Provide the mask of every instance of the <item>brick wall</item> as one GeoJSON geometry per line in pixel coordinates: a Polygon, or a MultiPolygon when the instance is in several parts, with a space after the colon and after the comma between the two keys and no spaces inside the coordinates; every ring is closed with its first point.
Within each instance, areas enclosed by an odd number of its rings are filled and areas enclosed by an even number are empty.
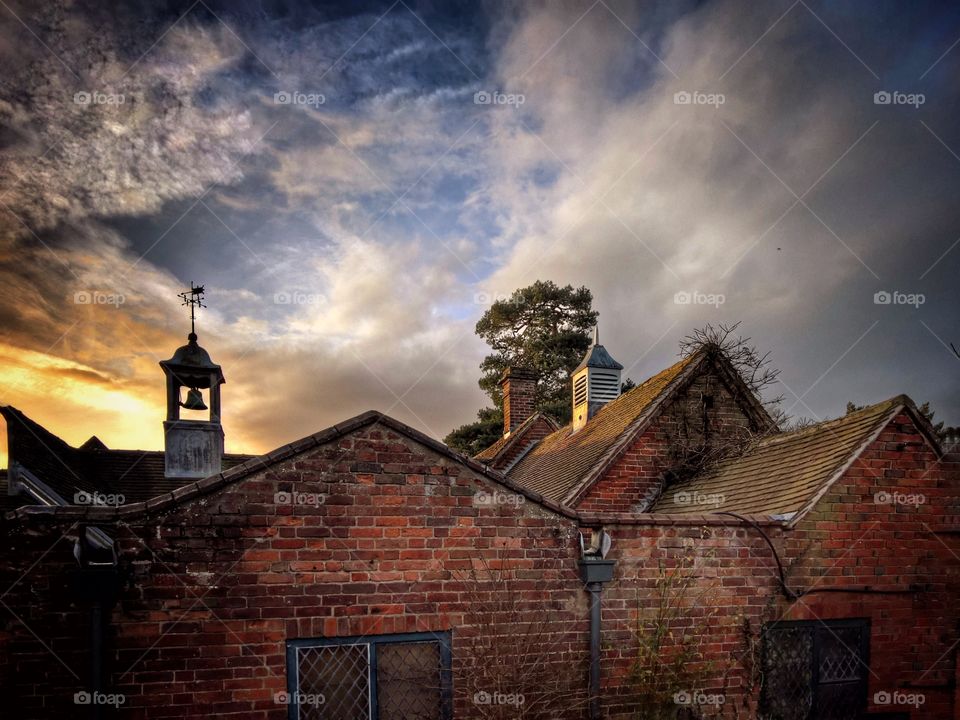
{"type": "Polygon", "coordinates": [[[718,519],[640,515],[609,530],[616,538],[612,555],[618,559],[616,581],[604,592],[606,663],[612,717],[630,717],[629,704],[637,701],[638,686],[630,684],[639,645],[638,628],[645,628],[648,642],[661,615],[670,634],[660,660],[646,665],[670,688],[726,695],[719,715],[730,718],[754,717],[760,691],[762,627],[777,620],[867,619],[870,624],[868,691],[870,712],[907,712],[912,720],[960,718],[956,697],[957,649],[960,638],[960,608],[956,600],[960,586],[960,463],[938,461],[907,415],[896,418],[794,529],[763,525],[786,569],[786,586],[802,595],[793,601],[781,594],[778,571],[770,548],[756,529],[718,523],[718,519]],[[877,692],[894,697],[924,696],[920,707],[873,702],[877,692]],[[692,632],[702,635],[686,663],[670,664],[685,647],[681,639],[692,632]],[[664,577],[690,578],[687,593],[665,592],[664,577]],[[673,615],[662,612],[664,594],[685,610],[673,615]]]}
{"type": "Polygon", "coordinates": [[[779,606],[787,619],[861,617],[871,620],[870,699],[878,692],[923,693],[926,702],[919,708],[871,704],[871,711],[910,711],[910,718],[952,717],[959,615],[957,599],[960,588],[960,542],[957,533],[959,476],[957,463],[939,462],[907,414],[897,417],[859,458],[791,535],[787,554],[796,560],[789,573],[791,585],[815,590],[790,607],[779,606]],[[821,592],[825,588],[871,588],[869,593],[821,592]]]}
{"type": "Polygon", "coordinates": [[[586,512],[642,512],[661,490],[663,474],[677,465],[676,449],[681,441],[686,450],[695,451],[707,445],[714,446],[728,444],[744,435],[750,427],[749,419],[723,381],[710,370],[697,377],[664,409],[662,413],[576,504],[577,508],[586,512]],[[706,408],[703,403],[703,397],[712,397],[712,407],[706,408]]]}
{"type": "MultiPolygon", "coordinates": [[[[485,717],[471,701],[486,669],[514,683],[523,675],[509,661],[474,664],[478,639],[500,636],[507,648],[530,648],[505,616],[517,610],[537,633],[533,680],[561,679],[585,687],[588,620],[587,595],[577,576],[576,521],[510,494],[485,477],[381,425],[372,425],[151,518],[104,526],[119,542],[126,580],[113,615],[106,656],[110,685],[127,697],[123,717],[227,717],[281,720],[287,712],[272,699],[286,685],[285,640],[299,638],[452,630],[457,717],[485,717]],[[322,493],[323,504],[290,504],[294,493],[322,493]]],[[[787,569],[791,589],[846,586],[896,591],[884,594],[817,592],[789,602],[781,595],[772,553],[757,530],[715,516],[585,516],[587,524],[603,521],[614,540],[615,577],[602,594],[606,718],[631,718],[649,683],[636,680],[638,649],[658,626],[667,630],[658,660],[639,664],[662,678],[662,690],[724,694],[723,717],[749,718],[757,700],[760,628],[774,619],[867,617],[871,622],[871,694],[884,690],[921,688],[927,702],[912,718],[951,719],[955,689],[960,549],[956,538],[958,466],[937,463],[905,416],[897,419],[796,529],[763,525],[787,569]],[[878,505],[873,496],[880,491],[925,494],[926,503],[912,506],[878,505]],[[674,613],[663,615],[664,577],[688,583],[674,613]]],[[[83,687],[89,667],[86,608],[69,593],[72,524],[45,527],[34,523],[35,530],[2,528],[4,611],[0,634],[0,692],[21,719],[79,717],[71,697],[83,687]]],[[[572,698],[560,709],[544,709],[545,718],[584,718],[584,705],[572,698]]]]}
{"type": "MultiPolygon", "coordinates": [[[[746,638],[757,631],[777,586],[770,569],[769,550],[757,532],[717,519],[646,515],[612,529],[615,538],[613,554],[618,563],[616,580],[604,591],[604,672],[607,679],[606,718],[636,718],[635,706],[659,702],[675,710],[673,699],[676,693],[723,694],[725,717],[751,718],[756,692],[751,675],[755,656],[746,638]]],[[[765,530],[776,538],[780,530],[768,525],[765,530]]]]}
{"type": "MultiPolygon", "coordinates": [[[[507,649],[519,643],[516,624],[498,626],[497,614],[521,607],[549,652],[541,663],[547,678],[573,673],[585,678],[586,596],[577,578],[574,523],[504,490],[468,469],[388,429],[372,426],[152,519],[103,528],[119,540],[122,564],[130,573],[112,618],[108,668],[111,685],[126,697],[124,717],[189,717],[286,718],[286,708],[273,702],[274,694],[286,688],[285,639],[453,630],[458,717],[470,716],[472,692],[485,689],[480,669],[466,677],[458,666],[471,648],[471,635],[497,636],[507,649]],[[312,494],[323,494],[323,503],[312,504],[312,494]],[[308,504],[289,504],[294,497],[308,504]]],[[[55,539],[69,527],[59,527],[42,536],[25,537],[9,529],[4,540],[4,587],[15,585],[5,600],[25,622],[5,616],[3,630],[11,636],[3,654],[10,656],[2,692],[21,709],[17,718],[77,717],[72,695],[84,686],[88,666],[85,608],[72,604],[63,580],[65,569],[74,566],[69,538],[55,539]]],[[[510,672],[509,664],[481,669],[485,672],[510,672]]]]}

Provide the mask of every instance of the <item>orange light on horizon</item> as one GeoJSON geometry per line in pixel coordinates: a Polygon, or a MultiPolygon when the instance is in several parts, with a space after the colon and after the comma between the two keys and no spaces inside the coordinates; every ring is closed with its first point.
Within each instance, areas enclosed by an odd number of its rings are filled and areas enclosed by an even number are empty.
{"type": "MultiPolygon", "coordinates": [[[[51,355],[0,343],[0,385],[3,389],[2,402],[17,408],[71,445],[77,446],[93,435],[100,437],[108,447],[143,449],[156,449],[163,447],[162,419],[164,410],[161,391],[156,398],[145,394],[135,385],[128,386],[88,366],[51,355]]],[[[0,466],[8,467],[6,432],[0,439],[0,466]]]]}

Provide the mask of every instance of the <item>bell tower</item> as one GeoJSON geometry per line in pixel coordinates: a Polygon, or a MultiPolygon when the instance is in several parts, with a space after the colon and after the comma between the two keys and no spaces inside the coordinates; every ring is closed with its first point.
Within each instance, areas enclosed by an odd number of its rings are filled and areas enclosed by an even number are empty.
{"type": "Polygon", "coordinates": [[[165,448],[165,478],[201,479],[221,472],[224,449],[224,436],[221,424],[220,386],[225,382],[221,367],[213,362],[205,349],[198,345],[195,330],[195,313],[198,308],[206,307],[202,302],[205,287],[191,285],[191,290],[180,294],[183,304],[190,306],[191,328],[187,344],[177,349],[172,358],[159,363],[166,377],[167,412],[164,424],[165,448]],[[207,419],[181,418],[181,409],[192,411],[208,411],[207,419]],[[181,399],[181,388],[187,388],[186,399],[181,399]],[[203,390],[208,394],[209,407],[203,400],[203,390]]]}

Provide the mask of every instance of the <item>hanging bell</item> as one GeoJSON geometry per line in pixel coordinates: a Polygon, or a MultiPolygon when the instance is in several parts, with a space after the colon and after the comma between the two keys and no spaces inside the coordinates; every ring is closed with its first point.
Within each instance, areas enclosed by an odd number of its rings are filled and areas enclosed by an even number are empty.
{"type": "Polygon", "coordinates": [[[206,410],[208,409],[203,400],[200,390],[196,388],[191,388],[188,392],[186,401],[180,403],[183,408],[190,410],[206,410]]]}

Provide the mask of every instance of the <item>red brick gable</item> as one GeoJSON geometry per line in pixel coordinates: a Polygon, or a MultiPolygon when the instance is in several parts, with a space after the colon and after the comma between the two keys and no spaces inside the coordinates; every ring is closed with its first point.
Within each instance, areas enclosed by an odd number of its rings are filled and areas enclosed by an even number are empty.
{"type": "Polygon", "coordinates": [[[796,603],[781,602],[777,613],[790,620],[860,617],[870,619],[871,631],[868,707],[873,713],[892,709],[873,704],[875,692],[921,692],[926,698],[921,708],[899,707],[894,710],[910,712],[910,717],[956,718],[960,710],[953,699],[958,637],[955,599],[960,591],[960,465],[955,458],[943,458],[929,439],[927,423],[910,408],[898,412],[804,516],[794,520],[794,532],[788,533],[785,554],[790,564],[787,574],[787,585],[803,593],[796,603]]]}
{"type": "MultiPolygon", "coordinates": [[[[286,686],[286,640],[453,630],[456,717],[471,716],[473,694],[487,689],[480,671],[460,667],[471,656],[471,637],[496,627],[484,607],[471,603],[471,592],[483,592],[491,607],[536,606],[540,609],[539,648],[544,652],[542,681],[570,676],[571,704],[583,686],[585,647],[581,636],[587,599],[576,573],[576,522],[532,501],[433,442],[419,442],[387,420],[368,418],[363,422],[207,489],[131,513],[102,518],[101,528],[114,538],[126,577],[108,623],[111,628],[105,675],[111,688],[127,697],[122,714],[132,718],[184,717],[287,718],[287,707],[273,700],[286,686]]],[[[4,561],[0,568],[6,599],[30,627],[6,620],[0,627],[0,687],[22,718],[78,718],[72,695],[85,686],[89,608],[70,590],[69,579],[76,567],[70,536],[78,507],[45,513],[21,513],[0,526],[4,561]],[[44,523],[63,524],[50,536],[43,534],[44,523]]]]}
{"type": "Polygon", "coordinates": [[[668,394],[679,378],[702,358],[686,358],[645,381],[606,405],[579,431],[574,433],[570,424],[553,433],[535,446],[510,472],[510,476],[518,483],[559,501],[581,482],[604,458],[606,454],[615,450],[618,443],[634,429],[637,423],[642,423],[654,405],[668,394]]]}
{"type": "Polygon", "coordinates": [[[576,517],[573,511],[525,487],[519,485],[504,475],[455,451],[436,440],[378,411],[368,411],[331,427],[282,446],[262,456],[253,457],[218,474],[179,487],[172,491],[146,500],[115,507],[94,505],[84,506],[24,506],[6,514],[4,518],[14,522],[43,517],[62,518],[71,521],[108,522],[135,517],[154,515],[191,500],[218,492],[289,459],[338,440],[348,434],[377,423],[414,442],[421,444],[458,465],[462,465],[497,483],[504,489],[518,493],[533,502],[567,517],[576,517]]]}
{"type": "MultiPolygon", "coordinates": [[[[580,496],[567,496],[564,501],[585,512],[648,512],[659,496],[664,482],[664,474],[676,466],[678,443],[682,440],[689,443],[709,442],[722,443],[757,431],[755,420],[735,394],[739,389],[732,388],[714,366],[706,365],[675,392],[643,433],[634,440],[591,486],[583,491],[580,496]],[[706,396],[711,397],[712,407],[704,408],[701,399],[706,396]]],[[[692,512],[710,512],[713,508],[700,508],[692,512]]]]}
{"type": "Polygon", "coordinates": [[[848,414],[801,429],[756,440],[742,453],[724,460],[685,482],[670,486],[657,501],[654,511],[671,513],[704,512],[704,503],[715,512],[732,512],[783,517],[793,524],[816,504],[842,474],[889,425],[897,415],[908,415],[928,446],[937,454],[941,450],[928,421],[918,412],[910,399],[905,396],[898,396],[848,414]]]}
{"type": "Polygon", "coordinates": [[[737,401],[737,414],[747,416],[753,429],[774,431],[773,422],[760,402],[752,393],[726,357],[716,348],[705,346],[603,406],[585,426],[575,433],[570,425],[553,433],[532,448],[508,474],[518,483],[566,505],[575,505],[595,483],[609,471],[661,414],[664,408],[696,378],[708,369],[737,401]]]}

